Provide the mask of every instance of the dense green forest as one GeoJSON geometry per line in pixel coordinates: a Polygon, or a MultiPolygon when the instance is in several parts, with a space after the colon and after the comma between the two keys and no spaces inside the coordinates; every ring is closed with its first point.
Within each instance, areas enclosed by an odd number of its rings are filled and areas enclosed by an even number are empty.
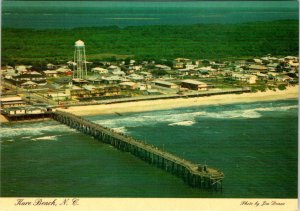
{"type": "Polygon", "coordinates": [[[73,59],[74,42],[79,39],[85,41],[87,58],[91,61],[102,59],[128,58],[129,57],[139,60],[148,59],[160,60],[161,59],[173,59],[177,57],[182,57],[194,59],[223,59],[240,58],[260,56],[268,54],[277,55],[298,55],[298,21],[294,20],[282,20],[284,21],[263,22],[259,22],[239,24],[208,24],[173,26],[141,26],[127,27],[122,29],[114,26],[108,27],[63,29],[49,29],[45,30],[23,29],[12,29],[6,28],[2,29],[2,64],[9,64],[24,63],[24,64],[49,62],[57,63],[73,59]]]}

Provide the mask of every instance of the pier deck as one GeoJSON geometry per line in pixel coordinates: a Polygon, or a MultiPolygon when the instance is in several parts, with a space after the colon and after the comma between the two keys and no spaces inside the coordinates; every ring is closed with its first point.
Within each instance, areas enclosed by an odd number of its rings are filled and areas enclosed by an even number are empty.
{"type": "Polygon", "coordinates": [[[113,146],[120,150],[128,152],[151,164],[163,169],[182,178],[186,182],[193,187],[206,188],[216,190],[222,189],[222,182],[224,175],[221,171],[203,165],[195,164],[190,161],[186,160],[175,155],[160,149],[159,148],[133,138],[129,136],[97,124],[78,116],[62,111],[57,111],[53,113],[53,118],[58,121],[84,133],[92,136],[96,139],[113,146]]]}

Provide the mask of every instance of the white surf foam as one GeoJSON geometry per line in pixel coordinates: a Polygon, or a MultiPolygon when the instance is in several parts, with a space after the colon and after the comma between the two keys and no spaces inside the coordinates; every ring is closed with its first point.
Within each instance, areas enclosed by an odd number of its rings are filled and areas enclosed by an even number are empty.
{"type": "Polygon", "coordinates": [[[190,126],[196,123],[193,121],[181,121],[183,122],[179,122],[168,124],[170,126],[177,126],[175,125],[180,126],[190,126]]]}
{"type": "Polygon", "coordinates": [[[32,141],[47,140],[57,140],[57,137],[60,135],[55,135],[53,136],[45,136],[32,139],[31,138],[32,141]]]}
{"type": "Polygon", "coordinates": [[[204,117],[215,118],[227,119],[238,118],[260,118],[262,115],[254,110],[233,110],[229,111],[225,111],[219,112],[212,113],[214,112],[209,112],[205,113],[204,117]]]}
{"type": "Polygon", "coordinates": [[[20,136],[23,139],[30,138],[33,136],[40,136],[46,134],[44,133],[52,132],[56,132],[60,133],[71,132],[77,133],[79,132],[74,129],[72,129],[65,125],[59,124],[49,124],[46,122],[42,123],[29,123],[17,125],[15,125],[12,127],[2,127],[1,130],[0,138],[11,138],[20,136]]]}
{"type": "Polygon", "coordinates": [[[208,111],[206,108],[200,111],[186,110],[174,110],[162,111],[150,112],[133,115],[117,117],[111,118],[113,119],[99,120],[95,121],[95,123],[108,127],[112,128],[133,127],[137,127],[150,125],[154,125],[158,123],[166,123],[171,126],[176,125],[188,126],[193,124],[198,121],[204,118],[218,118],[222,119],[245,118],[259,118],[263,116],[261,112],[266,111],[284,111],[290,109],[297,108],[297,105],[293,105],[291,106],[279,106],[275,107],[271,106],[270,107],[242,108],[231,110],[224,108],[226,110],[208,111]]]}
{"type": "Polygon", "coordinates": [[[12,142],[16,142],[15,141],[14,139],[8,139],[6,140],[1,140],[0,143],[12,142]]]}
{"type": "Polygon", "coordinates": [[[127,131],[125,127],[119,127],[115,128],[111,128],[118,133],[123,133],[124,135],[127,131]]]}

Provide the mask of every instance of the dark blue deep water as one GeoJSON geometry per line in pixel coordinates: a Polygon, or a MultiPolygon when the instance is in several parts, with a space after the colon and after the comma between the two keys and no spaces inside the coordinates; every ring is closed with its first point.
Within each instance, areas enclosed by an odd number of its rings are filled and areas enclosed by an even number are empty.
{"type": "Polygon", "coordinates": [[[51,28],[97,27],[98,26],[109,26],[114,25],[119,27],[149,25],[181,25],[203,23],[238,23],[260,21],[268,21],[286,19],[298,19],[298,1],[274,1],[269,1],[218,1],[208,2],[202,1],[198,2],[194,1],[188,2],[132,2],[128,1],[124,2],[112,1],[51,1],[3,1],[2,3],[2,27],[25,28],[34,28],[38,29],[51,28]]]}

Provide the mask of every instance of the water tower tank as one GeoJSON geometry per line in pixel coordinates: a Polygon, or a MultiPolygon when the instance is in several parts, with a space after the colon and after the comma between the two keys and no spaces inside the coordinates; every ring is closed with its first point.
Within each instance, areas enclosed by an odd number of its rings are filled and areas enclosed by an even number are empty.
{"type": "Polygon", "coordinates": [[[75,42],[75,47],[84,47],[85,46],[83,41],[79,40],[75,42]]]}

